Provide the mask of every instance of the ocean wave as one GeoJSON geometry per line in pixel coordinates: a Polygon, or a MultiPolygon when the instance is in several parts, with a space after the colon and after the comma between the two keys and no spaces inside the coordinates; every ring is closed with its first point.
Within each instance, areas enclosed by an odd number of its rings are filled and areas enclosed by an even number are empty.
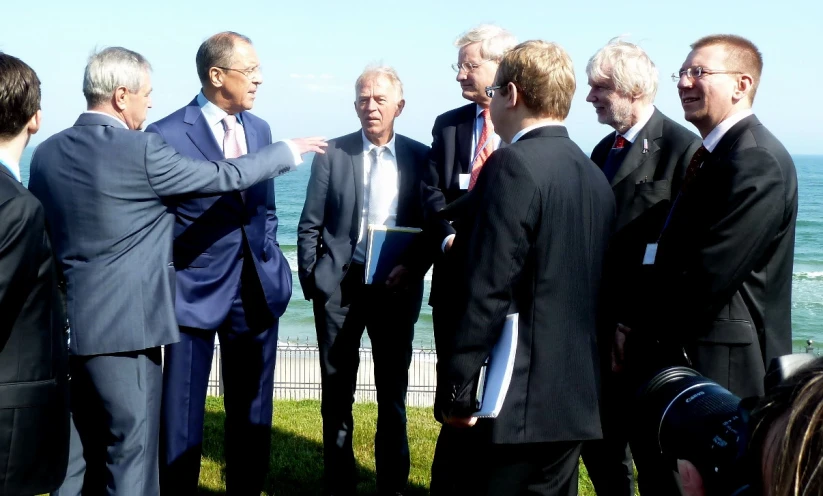
{"type": "Polygon", "coordinates": [[[799,280],[818,280],[823,279],[823,271],[812,271],[808,272],[797,272],[793,274],[793,278],[799,280]]]}

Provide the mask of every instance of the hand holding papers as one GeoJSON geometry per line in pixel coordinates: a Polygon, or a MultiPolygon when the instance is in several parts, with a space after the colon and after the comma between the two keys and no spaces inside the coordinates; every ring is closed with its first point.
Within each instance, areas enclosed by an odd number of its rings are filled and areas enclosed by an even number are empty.
{"type": "Polygon", "coordinates": [[[400,262],[403,254],[422,231],[418,228],[398,227],[390,227],[379,225],[368,225],[368,239],[366,251],[365,284],[381,284],[385,283],[390,273],[400,262]]]}

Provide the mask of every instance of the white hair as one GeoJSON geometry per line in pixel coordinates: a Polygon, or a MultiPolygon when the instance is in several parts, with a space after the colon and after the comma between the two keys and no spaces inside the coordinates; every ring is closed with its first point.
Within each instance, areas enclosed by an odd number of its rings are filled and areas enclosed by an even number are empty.
{"type": "Polygon", "coordinates": [[[508,31],[496,25],[484,24],[476,27],[464,33],[455,41],[454,45],[459,48],[474,43],[480,42],[480,54],[483,59],[495,61],[499,62],[507,52],[517,44],[516,38],[508,31]]]}
{"type": "Polygon", "coordinates": [[[152,70],[149,62],[139,53],[120,47],[110,47],[95,52],[90,56],[84,73],[83,92],[89,107],[94,107],[108,100],[118,87],[125,87],[131,92],[138,92],[143,85],[145,74],[152,70]]]}
{"type": "Polygon", "coordinates": [[[614,38],[605,46],[592,56],[587,65],[586,70],[587,76],[594,81],[612,80],[616,90],[622,94],[636,96],[646,103],[652,103],[656,95],[658,84],[658,71],[655,65],[642,48],[637,45],[624,41],[619,38],[614,38]]]}
{"type": "Polygon", "coordinates": [[[362,86],[365,82],[381,76],[387,79],[391,84],[397,93],[398,101],[403,100],[403,85],[395,69],[389,66],[383,65],[368,65],[363,71],[356,81],[355,86],[356,96],[358,95],[362,86]]]}

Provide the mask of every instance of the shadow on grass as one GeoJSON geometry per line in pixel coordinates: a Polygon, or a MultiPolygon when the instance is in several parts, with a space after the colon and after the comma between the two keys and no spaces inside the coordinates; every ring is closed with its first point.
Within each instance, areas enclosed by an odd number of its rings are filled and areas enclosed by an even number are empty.
{"type": "MultiPolygon", "coordinates": [[[[323,447],[321,443],[272,426],[271,437],[270,466],[264,490],[266,495],[311,496],[323,494],[323,447]]],[[[202,453],[204,464],[201,469],[201,483],[199,495],[224,495],[225,491],[211,489],[202,486],[202,474],[206,469],[205,462],[212,466],[216,465],[213,470],[219,471],[220,487],[224,487],[225,475],[225,457],[223,447],[225,412],[207,411],[205,419],[203,452],[202,453]]],[[[374,470],[364,467],[358,463],[358,494],[369,495],[376,495],[376,475],[374,470]]],[[[409,495],[429,495],[428,487],[410,483],[404,494],[409,495]]],[[[321,425],[317,425],[318,433],[321,425]]]]}

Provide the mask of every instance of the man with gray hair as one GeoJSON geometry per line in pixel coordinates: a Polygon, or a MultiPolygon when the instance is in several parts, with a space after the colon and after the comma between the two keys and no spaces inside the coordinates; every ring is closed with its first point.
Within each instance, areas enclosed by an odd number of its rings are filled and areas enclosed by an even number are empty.
{"type": "MultiPolygon", "coordinates": [[[[458,282],[455,270],[460,264],[449,252],[459,228],[459,222],[451,224],[438,216],[438,212],[473,188],[482,167],[493,151],[501,145],[501,140],[494,130],[489,111],[490,98],[486,93],[486,87],[493,85],[498,66],[505,53],[517,44],[516,38],[505,29],[492,25],[480,25],[460,35],[454,44],[459,48],[457,63],[452,65],[464,98],[472,103],[449,111],[437,117],[432,130],[433,141],[431,159],[427,168],[423,192],[427,224],[434,245],[431,249],[435,254],[429,303],[431,307],[438,363],[445,363],[450,355],[450,343],[460,315],[455,314],[452,297],[455,293],[453,285],[458,282]]],[[[479,437],[476,430],[460,430],[444,425],[438,441],[432,468],[431,494],[453,494],[452,485],[467,472],[454,464],[466,458],[452,453],[452,447],[462,451],[479,437]]],[[[435,405],[435,417],[439,419],[439,408],[435,405]]]]}
{"type": "MultiPolygon", "coordinates": [[[[610,182],[616,201],[616,223],[604,268],[601,306],[602,318],[598,335],[601,363],[603,400],[602,417],[604,439],[584,443],[582,457],[599,496],[614,495],[625,496],[634,495],[634,480],[631,455],[629,451],[626,402],[631,399],[631,391],[622,378],[611,372],[611,350],[619,315],[623,315],[627,309],[636,308],[637,288],[630,285],[638,281],[647,244],[655,242],[678,191],[690,159],[701,143],[697,136],[661,113],[653,104],[658,84],[658,69],[640,46],[615,38],[592,56],[586,68],[590,90],[586,99],[594,106],[599,122],[614,128],[594,149],[591,156],[610,182]]],[[[644,491],[649,492],[648,480],[655,468],[647,469],[643,473],[644,491]]],[[[650,494],[668,494],[653,490],[650,494]]]]}
{"type": "Polygon", "coordinates": [[[173,301],[175,275],[172,254],[173,214],[167,198],[184,194],[210,194],[242,190],[295,168],[301,153],[322,151],[323,140],[315,138],[271,145],[254,155],[222,161],[197,161],[178,154],[156,134],[139,132],[151,103],[151,67],[143,55],[116,46],[92,54],[86,68],[83,88],[88,107],[72,127],[53,136],[39,146],[31,162],[30,190],[43,204],[55,255],[66,290],[70,338],[71,407],[73,423],[69,468],[59,495],[100,494],[159,495],[158,448],[161,383],[161,346],[179,341],[173,301]]]}
{"type": "MultiPolygon", "coordinates": [[[[230,494],[260,494],[264,489],[269,463],[271,443],[272,394],[278,334],[278,319],[286,309],[292,290],[292,273],[278,244],[274,181],[263,181],[242,192],[180,198],[176,203],[173,255],[176,272],[176,298],[175,311],[180,329],[180,342],[165,346],[161,427],[161,490],[168,494],[195,494],[198,486],[207,388],[213,358],[215,337],[219,338],[224,382],[226,485],[230,494]]],[[[158,134],[184,156],[204,160],[221,160],[255,152],[272,142],[271,129],[265,121],[250,113],[263,78],[260,61],[250,39],[235,32],[221,32],[206,39],[197,50],[196,65],[202,91],[186,106],[146,128],[158,134]]]]}
{"type": "Polygon", "coordinates": [[[362,127],[358,131],[329,141],[328,154],[315,156],[304,206],[298,226],[298,261],[300,281],[305,298],[313,301],[321,369],[325,485],[327,494],[352,495],[356,493],[356,467],[352,446],[353,424],[352,411],[359,359],[360,340],[365,328],[372,343],[378,415],[375,449],[378,494],[395,496],[403,491],[407,483],[410,467],[405,404],[412,350],[413,329],[422,303],[423,277],[430,265],[426,249],[414,247],[404,251],[385,282],[364,283],[368,225],[423,227],[424,220],[420,195],[421,173],[428,160],[429,147],[394,132],[394,122],[405,106],[402,84],[393,68],[387,67],[368,67],[357,80],[354,106],[362,127]]]}

